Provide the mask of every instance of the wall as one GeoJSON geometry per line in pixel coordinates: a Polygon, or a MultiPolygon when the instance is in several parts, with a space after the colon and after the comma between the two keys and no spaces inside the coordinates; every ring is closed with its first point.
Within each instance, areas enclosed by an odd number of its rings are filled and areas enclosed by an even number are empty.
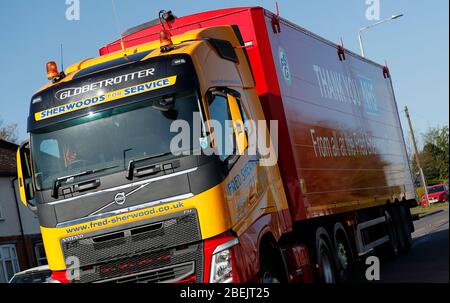
{"type": "Polygon", "coordinates": [[[0,238],[5,237],[21,235],[21,231],[19,221],[19,217],[17,213],[17,207],[11,180],[13,179],[10,177],[5,177],[0,176],[0,206],[2,213],[3,220],[0,220],[0,238]]]}

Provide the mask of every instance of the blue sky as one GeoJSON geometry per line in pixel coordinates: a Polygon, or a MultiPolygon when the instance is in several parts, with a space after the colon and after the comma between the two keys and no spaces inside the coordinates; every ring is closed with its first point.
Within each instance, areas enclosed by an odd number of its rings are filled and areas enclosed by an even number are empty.
{"type": "MultiPolygon", "coordinates": [[[[17,123],[20,142],[27,137],[26,124],[30,99],[34,91],[46,83],[45,63],[50,60],[59,60],[59,45],[64,44],[65,66],[85,58],[97,56],[99,47],[117,38],[118,32],[112,13],[111,0],[80,0],[81,8],[80,21],[67,21],[65,17],[67,6],[64,0],[16,0],[0,2],[0,87],[2,94],[0,101],[0,118],[6,123],[17,123]]],[[[429,127],[448,125],[449,117],[449,0],[422,1],[416,0],[380,0],[381,18],[402,12],[405,16],[389,23],[383,24],[364,33],[366,57],[381,63],[387,60],[392,73],[399,110],[408,105],[416,131],[422,133],[429,127]]],[[[346,48],[359,52],[357,30],[361,27],[372,23],[365,18],[367,0],[348,0],[344,1],[330,0],[279,0],[279,7],[281,16],[336,43],[342,35],[346,48]]],[[[116,0],[120,30],[154,19],[160,9],[169,9],[179,16],[202,11],[227,7],[257,5],[275,11],[275,1],[255,1],[237,0],[221,1],[211,0],[207,1],[167,0],[163,1],[145,0],[116,0]]],[[[403,112],[400,112],[404,130],[406,125],[403,112]]]]}

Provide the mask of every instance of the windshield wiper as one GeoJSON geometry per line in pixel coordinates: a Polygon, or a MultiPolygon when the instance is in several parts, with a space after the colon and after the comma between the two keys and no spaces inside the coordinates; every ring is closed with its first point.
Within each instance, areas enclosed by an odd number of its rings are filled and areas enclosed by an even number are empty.
{"type": "MultiPolygon", "coordinates": [[[[111,166],[92,170],[90,170],[78,173],[65,176],[57,178],[54,183],[52,192],[52,196],[55,198],[59,197],[58,196],[58,190],[61,186],[63,182],[67,182],[68,180],[97,173],[118,167],[120,165],[113,165],[115,166],[111,166]]],[[[100,185],[100,182],[95,182],[96,187],[100,185]]],[[[83,189],[83,188],[79,189],[77,190],[79,191],[83,189]]]]}
{"type": "MultiPolygon", "coordinates": [[[[127,179],[132,180],[134,175],[139,173],[135,171],[135,167],[136,163],[142,162],[156,158],[166,156],[172,154],[171,152],[165,152],[167,153],[163,153],[144,157],[138,159],[134,159],[129,161],[128,166],[127,179]]],[[[161,165],[155,164],[157,165],[152,165],[143,167],[142,169],[145,169],[145,175],[152,174],[156,173],[161,171],[161,165]]],[[[142,177],[143,174],[138,175],[142,177]]]]}

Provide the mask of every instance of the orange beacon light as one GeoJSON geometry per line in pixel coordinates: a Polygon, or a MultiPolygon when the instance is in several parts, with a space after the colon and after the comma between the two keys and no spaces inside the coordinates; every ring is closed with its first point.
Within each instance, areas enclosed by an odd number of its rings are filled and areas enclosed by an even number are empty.
{"type": "Polygon", "coordinates": [[[58,68],[55,62],[53,61],[51,61],[46,64],[47,75],[47,79],[49,80],[53,80],[59,77],[60,76],[59,73],[58,68]]]}

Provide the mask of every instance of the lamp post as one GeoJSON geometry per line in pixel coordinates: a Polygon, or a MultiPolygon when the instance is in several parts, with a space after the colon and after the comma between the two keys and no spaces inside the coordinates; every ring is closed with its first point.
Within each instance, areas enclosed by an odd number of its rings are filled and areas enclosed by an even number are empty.
{"type": "Polygon", "coordinates": [[[377,22],[362,28],[358,31],[358,37],[360,46],[361,54],[362,57],[365,57],[364,46],[363,47],[362,35],[361,35],[363,31],[376,26],[383,23],[396,19],[397,19],[403,16],[403,14],[397,14],[399,15],[394,15],[388,18],[386,18],[377,22]]]}

